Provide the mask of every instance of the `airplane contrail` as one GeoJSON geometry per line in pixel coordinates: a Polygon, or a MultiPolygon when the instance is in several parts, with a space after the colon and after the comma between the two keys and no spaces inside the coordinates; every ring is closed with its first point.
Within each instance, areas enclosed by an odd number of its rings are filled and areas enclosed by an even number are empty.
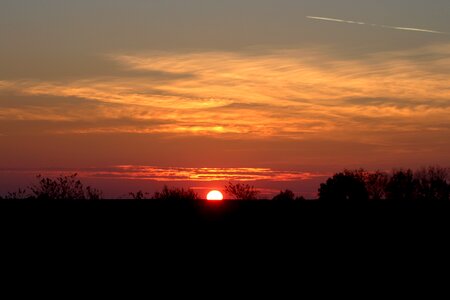
{"type": "Polygon", "coordinates": [[[384,25],[374,24],[356,21],[339,19],[323,17],[313,16],[306,16],[306,18],[311,19],[325,21],[336,22],[343,23],[360,25],[364,25],[383,28],[398,30],[409,31],[421,32],[437,34],[449,34],[449,33],[438,31],[426,29],[415,28],[403,27],[384,25]]]}

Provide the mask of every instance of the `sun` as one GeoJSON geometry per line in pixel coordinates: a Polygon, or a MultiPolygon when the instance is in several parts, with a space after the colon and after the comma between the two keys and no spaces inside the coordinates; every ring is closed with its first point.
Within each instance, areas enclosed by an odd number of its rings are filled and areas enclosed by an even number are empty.
{"type": "Polygon", "coordinates": [[[207,199],[209,201],[222,201],[224,197],[223,198],[223,194],[219,191],[215,190],[208,192],[207,199]]]}

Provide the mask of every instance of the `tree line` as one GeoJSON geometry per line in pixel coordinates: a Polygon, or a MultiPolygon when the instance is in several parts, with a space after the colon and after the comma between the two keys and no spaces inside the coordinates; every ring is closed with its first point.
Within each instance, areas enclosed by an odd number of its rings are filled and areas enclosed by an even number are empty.
{"type": "MultiPolygon", "coordinates": [[[[370,172],[363,169],[355,170],[346,170],[335,174],[325,182],[321,184],[318,193],[318,200],[323,202],[380,201],[448,201],[450,192],[450,169],[437,166],[431,166],[416,170],[406,169],[395,170],[389,173],[380,171],[370,172]]],[[[37,176],[37,183],[25,189],[20,189],[15,192],[9,193],[0,199],[22,199],[97,200],[102,199],[103,193],[99,190],[85,185],[77,178],[77,173],[69,176],[60,176],[54,179],[41,176],[37,176]]],[[[141,191],[129,193],[129,198],[137,200],[151,199],[158,200],[196,200],[200,199],[199,195],[191,189],[165,187],[152,195],[141,191]]],[[[235,199],[242,200],[257,200],[260,194],[258,190],[249,184],[228,182],[224,188],[226,194],[235,199]]],[[[284,190],[271,199],[277,201],[306,201],[304,197],[298,197],[290,190],[284,190]]]]}
{"type": "Polygon", "coordinates": [[[383,172],[368,172],[362,169],[353,171],[347,170],[336,174],[321,185],[318,192],[319,200],[326,201],[353,201],[382,200],[415,201],[427,200],[434,201],[448,201],[450,192],[449,177],[449,169],[437,166],[423,167],[415,171],[410,169],[402,170],[394,170],[390,174],[383,172]]]}

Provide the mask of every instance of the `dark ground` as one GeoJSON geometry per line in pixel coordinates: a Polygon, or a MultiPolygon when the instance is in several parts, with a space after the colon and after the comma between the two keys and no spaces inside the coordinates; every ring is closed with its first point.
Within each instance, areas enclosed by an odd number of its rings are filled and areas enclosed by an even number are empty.
{"type": "Polygon", "coordinates": [[[399,202],[393,201],[342,203],[323,203],[316,201],[294,201],[290,202],[260,201],[240,201],[236,200],[217,202],[195,201],[121,200],[79,201],[8,200],[0,200],[0,219],[8,226],[24,226],[32,222],[36,225],[50,224],[55,225],[78,226],[101,224],[111,226],[138,226],[155,225],[169,227],[199,226],[203,225],[214,226],[229,225],[227,226],[270,227],[290,226],[298,229],[327,227],[329,225],[340,228],[354,228],[360,226],[375,228],[381,228],[398,225],[416,227],[428,227],[437,226],[442,227],[450,225],[450,202],[399,202]]]}
{"type": "MultiPolygon", "coordinates": [[[[450,224],[450,203],[381,202],[326,204],[314,201],[285,202],[263,201],[226,201],[222,202],[188,201],[179,202],[147,200],[143,201],[121,200],[81,201],[1,200],[0,205],[0,236],[4,261],[15,266],[19,263],[32,266],[38,264],[37,273],[45,269],[48,261],[56,262],[64,272],[76,269],[86,276],[96,276],[85,272],[93,266],[116,275],[119,267],[136,267],[141,270],[138,274],[155,274],[160,277],[164,274],[169,278],[181,273],[186,278],[192,278],[201,265],[207,267],[202,274],[206,276],[228,269],[236,276],[247,277],[241,270],[246,269],[265,277],[270,266],[290,269],[289,273],[270,273],[271,276],[303,274],[321,281],[332,269],[337,279],[351,271],[357,277],[364,272],[376,274],[382,279],[392,275],[397,281],[396,274],[386,270],[387,266],[416,274],[418,266],[443,266],[444,259],[449,253],[448,241],[450,224]],[[348,268],[349,263],[357,266],[357,272],[348,268]]],[[[22,276],[22,269],[13,267],[22,276]]],[[[133,274],[121,272],[121,277],[133,274]]],[[[417,275],[428,277],[429,272],[417,275]]]]}

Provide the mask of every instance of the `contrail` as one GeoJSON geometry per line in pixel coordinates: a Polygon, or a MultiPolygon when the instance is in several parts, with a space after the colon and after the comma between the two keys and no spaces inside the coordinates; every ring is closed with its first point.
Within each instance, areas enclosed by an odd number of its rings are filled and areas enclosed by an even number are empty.
{"type": "Polygon", "coordinates": [[[374,24],[368,23],[355,21],[330,18],[314,16],[306,16],[306,18],[317,20],[335,22],[353,24],[360,25],[364,25],[383,28],[398,30],[420,32],[438,34],[447,34],[449,33],[437,31],[425,29],[416,28],[402,27],[374,24]]]}

